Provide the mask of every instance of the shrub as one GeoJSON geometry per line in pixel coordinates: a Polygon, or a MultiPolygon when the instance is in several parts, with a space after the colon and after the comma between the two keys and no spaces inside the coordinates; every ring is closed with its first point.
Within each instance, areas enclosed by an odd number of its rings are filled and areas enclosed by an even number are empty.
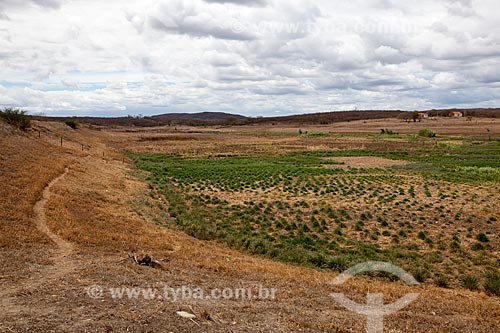
{"type": "Polygon", "coordinates": [[[479,241],[485,243],[489,242],[489,240],[487,236],[483,233],[481,233],[477,235],[476,238],[479,241]]]}
{"type": "Polygon", "coordinates": [[[79,122],[75,120],[67,120],[66,119],[65,124],[73,129],[77,129],[79,125],[79,122]]]}
{"type": "Polygon", "coordinates": [[[394,135],[399,135],[399,132],[396,132],[390,129],[381,129],[380,132],[381,130],[381,134],[394,135]]]}
{"type": "Polygon", "coordinates": [[[479,286],[478,279],[477,277],[470,275],[465,275],[460,278],[460,279],[462,286],[467,289],[472,290],[477,290],[479,286]]]}
{"type": "Polygon", "coordinates": [[[428,129],[424,129],[420,130],[418,135],[422,137],[424,137],[431,138],[436,137],[436,132],[434,130],[428,129]]]}
{"type": "Polygon", "coordinates": [[[7,108],[2,111],[0,111],[0,117],[4,122],[17,128],[23,130],[25,130],[30,127],[31,123],[31,122],[30,118],[26,115],[26,111],[24,111],[17,109],[9,108],[7,108]]]}
{"type": "Polygon", "coordinates": [[[328,259],[322,254],[321,253],[317,253],[308,258],[308,261],[313,265],[317,267],[322,268],[327,267],[328,263],[328,259]]]}
{"type": "Polygon", "coordinates": [[[430,275],[428,271],[425,269],[419,268],[417,268],[412,272],[414,277],[417,281],[421,283],[425,281],[429,276],[430,275]]]}
{"type": "Polygon", "coordinates": [[[488,294],[496,296],[500,296],[500,275],[497,273],[492,272],[488,272],[487,274],[486,272],[486,280],[484,284],[485,289],[488,294]]]}
{"type": "Polygon", "coordinates": [[[449,280],[447,276],[443,275],[438,275],[434,280],[434,284],[435,282],[436,286],[443,288],[448,288],[449,286],[449,280]]]}
{"type": "Polygon", "coordinates": [[[480,243],[475,243],[471,245],[471,249],[474,251],[479,251],[484,250],[484,246],[480,243]]]}
{"type": "Polygon", "coordinates": [[[420,231],[417,236],[419,239],[424,240],[426,239],[426,235],[425,232],[421,231],[420,231]]]}
{"type": "Polygon", "coordinates": [[[454,240],[453,240],[450,245],[451,249],[454,251],[459,251],[460,249],[460,243],[454,240]]]}
{"type": "Polygon", "coordinates": [[[351,263],[349,259],[343,256],[338,256],[334,257],[330,257],[327,263],[327,268],[330,268],[339,271],[343,271],[350,267],[351,263]]]}

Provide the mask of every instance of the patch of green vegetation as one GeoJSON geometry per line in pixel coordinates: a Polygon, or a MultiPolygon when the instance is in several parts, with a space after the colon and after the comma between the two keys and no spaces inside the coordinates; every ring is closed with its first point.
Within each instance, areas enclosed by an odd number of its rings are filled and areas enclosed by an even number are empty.
{"type": "Polygon", "coordinates": [[[428,129],[423,129],[419,131],[419,136],[421,137],[432,138],[436,137],[436,132],[434,130],[428,129]]]}
{"type": "Polygon", "coordinates": [[[486,275],[486,280],[484,284],[485,289],[488,294],[496,296],[500,296],[500,276],[498,273],[494,272],[487,272],[486,275]]]}
{"type": "Polygon", "coordinates": [[[380,132],[380,134],[391,135],[389,136],[399,135],[399,132],[396,132],[390,129],[381,129],[380,132]]]}
{"type": "MultiPolygon", "coordinates": [[[[393,152],[379,152],[364,150],[295,152],[280,156],[222,156],[184,157],[179,155],[129,154],[138,168],[149,172],[148,180],[153,186],[155,197],[163,195],[169,204],[163,206],[170,218],[164,225],[182,230],[193,237],[205,240],[214,240],[244,252],[290,263],[325,269],[341,270],[360,262],[371,260],[388,261],[406,268],[420,267],[414,272],[423,281],[430,278],[430,271],[441,274],[445,265],[450,265],[449,272],[445,271],[446,280],[435,275],[436,285],[447,286],[452,277],[454,282],[466,272],[458,270],[464,261],[471,265],[487,266],[492,261],[483,254],[495,244],[475,243],[471,251],[459,236],[448,237],[443,233],[435,232],[436,228],[452,228],[453,223],[460,223],[471,218],[465,209],[448,208],[446,200],[460,200],[463,193],[449,186],[439,187],[443,183],[434,179],[454,179],[457,166],[464,167],[472,161],[484,166],[496,161],[497,157],[485,157],[485,152],[497,149],[495,144],[473,147],[456,146],[451,155],[449,149],[439,146],[424,149],[420,147],[393,152]],[[414,178],[393,170],[373,169],[336,168],[334,159],[339,156],[374,156],[418,162],[430,168],[417,171],[433,178],[413,182],[414,178]],[[468,148],[475,149],[477,158],[452,160],[468,148]],[[432,202],[418,202],[432,196],[432,202]],[[382,245],[378,245],[379,239],[383,239],[382,245]],[[432,229],[426,229],[432,223],[432,229]]],[[[480,179],[471,175],[466,181],[480,179]]],[[[465,179],[455,178],[461,182],[465,179]]]]}
{"type": "Polygon", "coordinates": [[[475,145],[470,142],[463,142],[459,145],[438,144],[432,147],[422,147],[416,144],[414,148],[406,148],[399,151],[393,151],[387,152],[364,150],[348,150],[328,152],[308,152],[308,155],[318,156],[327,155],[330,157],[343,156],[371,156],[380,157],[397,160],[403,160],[415,163],[397,168],[407,171],[413,171],[438,180],[444,180],[458,183],[479,182],[496,182],[500,181],[500,142],[493,142],[485,142],[480,145],[475,145]]]}
{"type": "Polygon", "coordinates": [[[477,240],[483,243],[485,243],[489,242],[489,240],[485,233],[481,233],[476,236],[476,238],[477,240]]]}
{"type": "Polygon", "coordinates": [[[419,267],[413,270],[412,269],[412,274],[417,281],[421,283],[425,282],[430,276],[430,275],[429,271],[423,268],[422,268],[419,267]]]}
{"type": "Polygon", "coordinates": [[[0,110],[0,119],[6,123],[19,129],[24,130],[28,129],[31,125],[31,119],[27,116],[26,112],[19,109],[9,108],[5,108],[4,110],[0,110]]]}
{"type": "Polygon", "coordinates": [[[479,281],[477,277],[475,276],[469,275],[465,275],[460,278],[461,283],[464,288],[468,289],[473,291],[478,289],[479,287],[479,281]]]}
{"type": "Polygon", "coordinates": [[[65,124],[73,129],[77,129],[80,124],[79,121],[69,119],[65,121],[65,124]]]}
{"type": "Polygon", "coordinates": [[[441,288],[448,288],[449,286],[449,278],[445,275],[439,274],[441,275],[436,276],[434,280],[435,285],[441,288]]]}

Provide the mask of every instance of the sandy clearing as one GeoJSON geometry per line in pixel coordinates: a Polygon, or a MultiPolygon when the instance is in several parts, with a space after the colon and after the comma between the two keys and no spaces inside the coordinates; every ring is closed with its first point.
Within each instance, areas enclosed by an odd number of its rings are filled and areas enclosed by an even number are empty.
{"type": "Polygon", "coordinates": [[[361,157],[336,157],[329,159],[335,161],[344,163],[345,164],[333,165],[331,167],[342,168],[347,169],[348,167],[355,168],[389,168],[395,166],[399,166],[411,164],[407,161],[393,160],[379,157],[367,156],[361,157]]]}

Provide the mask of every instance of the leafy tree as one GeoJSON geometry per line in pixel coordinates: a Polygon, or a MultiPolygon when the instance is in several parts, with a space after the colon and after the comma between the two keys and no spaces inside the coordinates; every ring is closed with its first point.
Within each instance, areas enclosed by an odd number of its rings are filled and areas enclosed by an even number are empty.
{"type": "Polygon", "coordinates": [[[418,112],[416,111],[412,113],[411,119],[415,122],[418,120],[420,120],[420,116],[418,112]]]}
{"type": "Polygon", "coordinates": [[[26,115],[26,111],[18,109],[10,108],[6,108],[2,111],[0,111],[0,118],[8,124],[18,128],[22,130],[25,130],[30,127],[31,123],[30,118],[26,115]]]}

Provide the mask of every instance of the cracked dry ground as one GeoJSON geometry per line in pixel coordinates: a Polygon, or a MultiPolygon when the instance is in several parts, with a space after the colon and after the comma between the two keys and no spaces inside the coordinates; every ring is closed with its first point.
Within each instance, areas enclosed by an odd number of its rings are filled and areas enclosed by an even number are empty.
{"type": "Polygon", "coordinates": [[[431,286],[407,287],[400,283],[390,283],[356,278],[338,288],[328,284],[336,274],[295,267],[245,255],[210,242],[199,241],[181,233],[155,225],[150,219],[152,207],[145,205],[149,192],[146,184],[138,179],[129,165],[122,162],[122,156],[106,145],[108,134],[83,129],[73,136],[62,125],[50,124],[41,140],[29,134],[18,134],[0,127],[1,145],[1,240],[0,253],[4,261],[0,270],[1,291],[0,332],[301,332],[364,332],[365,319],[346,310],[332,301],[330,292],[342,292],[362,303],[367,292],[384,292],[389,303],[410,292],[422,293],[418,300],[398,313],[387,317],[385,321],[387,332],[500,332],[500,300],[477,292],[440,289],[431,286]],[[97,284],[105,290],[114,287],[179,287],[184,285],[210,290],[216,288],[258,287],[263,286],[278,289],[275,300],[182,300],[171,302],[161,299],[114,300],[105,292],[102,298],[91,299],[85,288],[97,284]],[[147,253],[158,259],[164,259],[164,269],[154,269],[137,265],[127,258],[129,253],[147,253]],[[199,317],[194,322],[175,314],[179,309],[194,313],[199,317]],[[57,135],[66,134],[68,142],[63,148],[58,146],[57,135]],[[81,152],[78,144],[91,141],[91,151],[81,152]],[[45,223],[40,224],[41,214],[45,223]]]}

